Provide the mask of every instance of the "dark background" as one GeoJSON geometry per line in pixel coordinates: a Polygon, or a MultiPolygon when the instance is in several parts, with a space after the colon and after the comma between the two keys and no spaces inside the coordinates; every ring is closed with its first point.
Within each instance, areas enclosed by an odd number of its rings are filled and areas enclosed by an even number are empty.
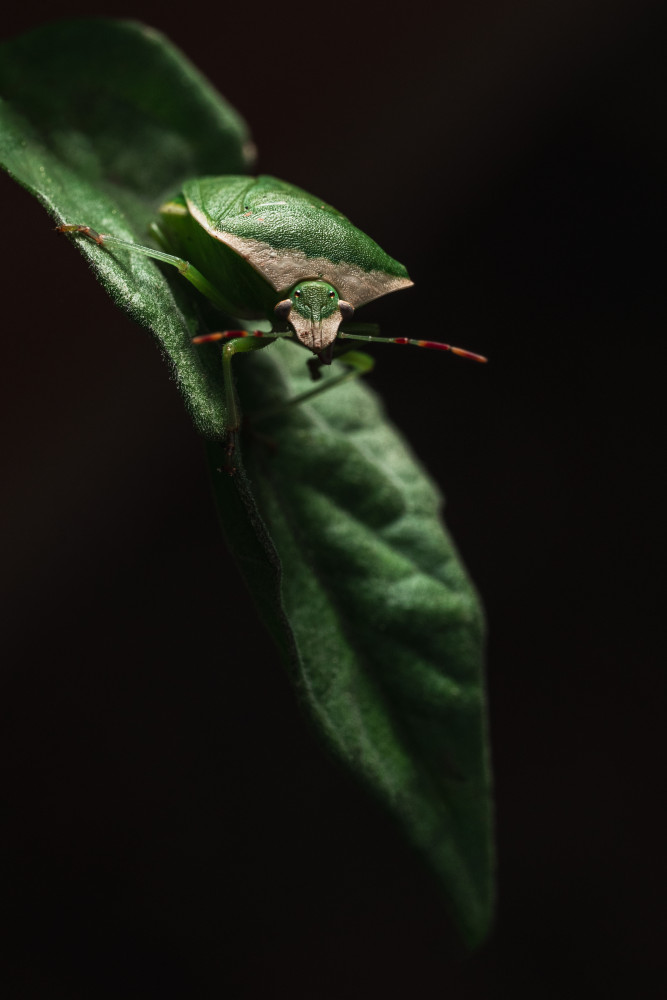
{"type": "MultiPolygon", "coordinates": [[[[664,161],[664,52],[656,2],[585,0],[446,3],[437,8],[419,1],[400,9],[358,3],[318,9],[245,6],[237,12],[137,4],[131,15],[160,28],[182,48],[250,122],[260,151],[259,167],[322,195],[407,265],[417,286],[368,308],[387,334],[425,333],[490,355],[486,368],[441,355],[378,346],[372,384],[447,496],[447,520],[486,605],[490,629],[488,676],[497,804],[499,898],[496,931],[488,947],[468,962],[455,955],[442,906],[427,874],[377,808],[321,752],[302,723],[287,681],[222,543],[211,546],[216,524],[201,447],[151,339],[118,312],[33,199],[3,176],[3,605],[2,732],[5,996],[16,997],[270,997],[282,992],[295,1000],[446,995],[453,1000],[530,993],[533,997],[661,996],[664,831],[659,822],[663,657],[658,657],[661,503],[658,432],[664,378],[663,213],[658,195],[664,161]]],[[[126,9],[35,4],[2,16],[5,38],[59,15],[127,15],[126,9]]]]}

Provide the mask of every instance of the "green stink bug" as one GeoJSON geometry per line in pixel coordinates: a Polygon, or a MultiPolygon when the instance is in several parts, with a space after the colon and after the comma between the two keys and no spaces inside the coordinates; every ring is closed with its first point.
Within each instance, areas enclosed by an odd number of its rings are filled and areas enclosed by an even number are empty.
{"type": "Polygon", "coordinates": [[[196,179],[185,184],[181,193],[161,208],[161,225],[169,245],[210,278],[214,274],[216,288],[223,292],[223,307],[230,315],[247,318],[277,318],[288,323],[299,341],[320,357],[329,353],[341,322],[350,318],[356,308],[386,293],[412,285],[405,268],[382,251],[378,245],[350,223],[344,215],[301,189],[270,177],[231,177],[196,179]]]}
{"type": "Polygon", "coordinates": [[[337,210],[296,186],[269,176],[251,177],[231,175],[193,179],[184,184],[182,190],[162,206],[152,232],[164,250],[157,250],[99,233],[84,225],[61,225],[59,231],[84,233],[100,245],[111,244],[132,250],[172,265],[219,309],[240,321],[270,319],[272,331],[224,330],[194,338],[195,344],[224,339],[223,368],[230,415],[230,451],[240,423],[230,366],[234,352],[259,348],[277,338],[294,337],[316,356],[316,366],[330,364],[336,339],[390,342],[436,348],[479,360],[486,359],[450,345],[406,338],[381,338],[340,327],[351,319],[357,308],[381,296],[413,285],[404,266],[387,254],[337,210]]]}

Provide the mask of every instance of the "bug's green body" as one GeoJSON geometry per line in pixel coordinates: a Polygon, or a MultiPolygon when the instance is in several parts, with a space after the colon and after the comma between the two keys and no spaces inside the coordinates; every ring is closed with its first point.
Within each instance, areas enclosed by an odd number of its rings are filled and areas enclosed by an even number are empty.
{"type": "MultiPolygon", "coordinates": [[[[335,338],[372,342],[391,342],[445,350],[483,362],[485,358],[443,343],[404,337],[385,338],[338,328],[353,316],[355,309],[387,293],[413,285],[404,266],[392,258],[336,209],[293,185],[269,176],[251,177],[226,175],[193,179],[160,208],[160,221],[151,228],[165,250],[157,250],[97,232],[87,225],[67,224],[58,227],[61,231],[82,233],[99,243],[126,248],[172,265],[226,315],[243,320],[262,318],[271,320],[272,332],[256,331],[250,335],[246,329],[217,331],[192,338],[195,344],[224,340],[222,360],[229,421],[230,451],[241,420],[231,372],[231,360],[236,352],[257,349],[280,337],[295,337],[317,356],[316,366],[331,364],[335,338]]],[[[372,360],[356,351],[345,356],[350,370],[303,396],[309,398],[312,394],[369,370],[372,360]]],[[[319,377],[319,367],[310,368],[314,378],[319,377]]]]}
{"type": "Polygon", "coordinates": [[[160,209],[160,231],[165,247],[189,261],[219,292],[219,303],[238,318],[274,318],[274,310],[301,282],[322,283],[321,288],[309,287],[309,306],[302,293],[292,300],[292,309],[282,308],[277,315],[293,326],[298,339],[318,354],[334,341],[341,321],[351,316],[354,309],[382,295],[412,285],[405,268],[386,253],[336,209],[291,184],[269,177],[222,176],[196,179],[186,183],[180,193],[160,209]],[[332,308],[334,298],[344,302],[342,309],[332,308]]]}

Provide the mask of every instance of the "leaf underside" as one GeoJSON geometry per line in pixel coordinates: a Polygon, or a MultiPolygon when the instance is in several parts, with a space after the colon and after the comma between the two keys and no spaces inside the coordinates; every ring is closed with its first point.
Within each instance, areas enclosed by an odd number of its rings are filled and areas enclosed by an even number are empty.
{"type": "MultiPolygon", "coordinates": [[[[441,498],[365,385],[351,382],[271,418],[243,435],[236,476],[214,470],[224,467],[221,440],[226,418],[216,345],[195,349],[190,340],[206,319],[206,307],[183,280],[140,255],[103,249],[80,237],[77,244],[120,307],[153,332],[173,368],[194,421],[208,441],[215,487],[227,539],[257,604],[286,661],[301,700],[326,744],[389,808],[436,873],[461,934],[473,946],[487,934],[492,910],[490,789],[482,668],[483,626],[479,602],[440,521],[441,498]]],[[[155,31],[131,22],[88,20],[52,24],[1,46],[0,158],[6,170],[40,200],[57,223],[79,223],[143,244],[158,206],[192,176],[246,172],[251,154],[247,126],[175,48],[155,31]]],[[[239,393],[245,414],[258,413],[311,388],[303,349],[291,342],[281,342],[237,360],[239,393]]]]}

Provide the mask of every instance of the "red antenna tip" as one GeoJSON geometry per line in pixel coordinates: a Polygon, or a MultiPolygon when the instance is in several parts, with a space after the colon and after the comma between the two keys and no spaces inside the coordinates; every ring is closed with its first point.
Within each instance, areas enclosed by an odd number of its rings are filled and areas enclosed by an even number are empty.
{"type": "Polygon", "coordinates": [[[484,356],[456,347],[451,347],[452,352],[464,358],[478,362],[487,363],[488,359],[484,356]]]}

